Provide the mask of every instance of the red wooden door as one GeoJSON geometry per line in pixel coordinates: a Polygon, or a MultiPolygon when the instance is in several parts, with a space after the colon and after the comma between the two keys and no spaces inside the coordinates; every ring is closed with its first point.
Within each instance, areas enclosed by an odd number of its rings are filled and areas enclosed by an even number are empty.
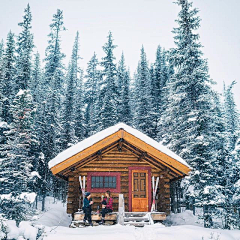
{"type": "Polygon", "coordinates": [[[146,170],[133,170],[132,173],[132,211],[135,212],[147,212],[148,210],[148,171],[146,170]]]}

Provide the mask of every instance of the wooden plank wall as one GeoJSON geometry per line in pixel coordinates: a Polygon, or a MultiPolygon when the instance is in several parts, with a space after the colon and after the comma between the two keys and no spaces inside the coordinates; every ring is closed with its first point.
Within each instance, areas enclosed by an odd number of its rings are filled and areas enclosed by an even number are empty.
{"type": "MultiPolygon", "coordinates": [[[[128,150],[123,147],[120,153],[117,147],[102,155],[102,159],[93,161],[83,167],[76,169],[72,176],[70,178],[69,176],[68,195],[67,212],[71,214],[77,211],[79,207],[79,175],[85,176],[87,180],[87,173],[96,171],[97,172],[121,172],[121,193],[124,194],[125,207],[125,211],[128,211],[128,166],[150,166],[145,160],[140,160],[135,154],[128,150]]],[[[170,208],[170,188],[169,180],[166,173],[160,180],[159,186],[160,186],[158,209],[160,211],[168,211],[168,208],[170,208]]],[[[101,210],[101,195],[104,193],[92,193],[92,197],[94,202],[92,209],[96,212],[98,205],[101,210]]],[[[113,210],[118,211],[118,193],[112,193],[113,201],[113,210]]],[[[160,170],[152,166],[152,176],[156,177],[160,176],[160,170]]],[[[87,181],[86,182],[86,190],[87,188],[87,181]]]]}

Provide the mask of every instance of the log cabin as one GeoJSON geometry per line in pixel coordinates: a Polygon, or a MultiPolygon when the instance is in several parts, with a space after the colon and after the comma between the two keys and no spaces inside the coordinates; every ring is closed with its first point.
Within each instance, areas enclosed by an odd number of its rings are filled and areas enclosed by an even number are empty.
{"type": "Polygon", "coordinates": [[[79,176],[86,176],[86,191],[90,191],[94,202],[92,211],[96,211],[101,205],[101,196],[106,190],[110,190],[113,198],[113,205],[114,211],[118,212],[118,195],[123,193],[126,212],[149,212],[153,201],[152,186],[152,180],[159,178],[156,199],[156,210],[168,214],[170,213],[170,182],[180,179],[188,175],[190,168],[188,164],[180,157],[159,143],[137,130],[123,123],[119,123],[100,132],[80,142],[57,155],[54,159],[49,162],[49,167],[54,175],[68,182],[67,213],[74,214],[81,206],[80,198],[81,194],[79,180],[79,176]]]}

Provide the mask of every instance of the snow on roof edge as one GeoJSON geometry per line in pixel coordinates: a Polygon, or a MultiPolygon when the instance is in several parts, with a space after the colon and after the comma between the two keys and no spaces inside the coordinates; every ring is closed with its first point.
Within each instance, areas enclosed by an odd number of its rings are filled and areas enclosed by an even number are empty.
{"type": "Polygon", "coordinates": [[[123,129],[127,132],[131,134],[148,144],[160,151],[171,157],[177,161],[190,168],[190,167],[186,162],[186,161],[166,147],[149,137],[145,134],[123,123],[119,123],[115,125],[101,131],[93,135],[74,145],[60,153],[53,159],[49,161],[48,165],[50,169],[56,165],[73,156],[98,142],[110,135],[113,134],[121,129],[123,129]]]}

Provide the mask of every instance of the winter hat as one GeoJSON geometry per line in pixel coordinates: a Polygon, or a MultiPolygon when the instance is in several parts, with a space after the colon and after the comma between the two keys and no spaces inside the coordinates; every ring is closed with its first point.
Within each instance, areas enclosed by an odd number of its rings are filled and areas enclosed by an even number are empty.
{"type": "Polygon", "coordinates": [[[85,197],[88,197],[91,193],[90,192],[86,192],[85,195],[85,197]]]}

